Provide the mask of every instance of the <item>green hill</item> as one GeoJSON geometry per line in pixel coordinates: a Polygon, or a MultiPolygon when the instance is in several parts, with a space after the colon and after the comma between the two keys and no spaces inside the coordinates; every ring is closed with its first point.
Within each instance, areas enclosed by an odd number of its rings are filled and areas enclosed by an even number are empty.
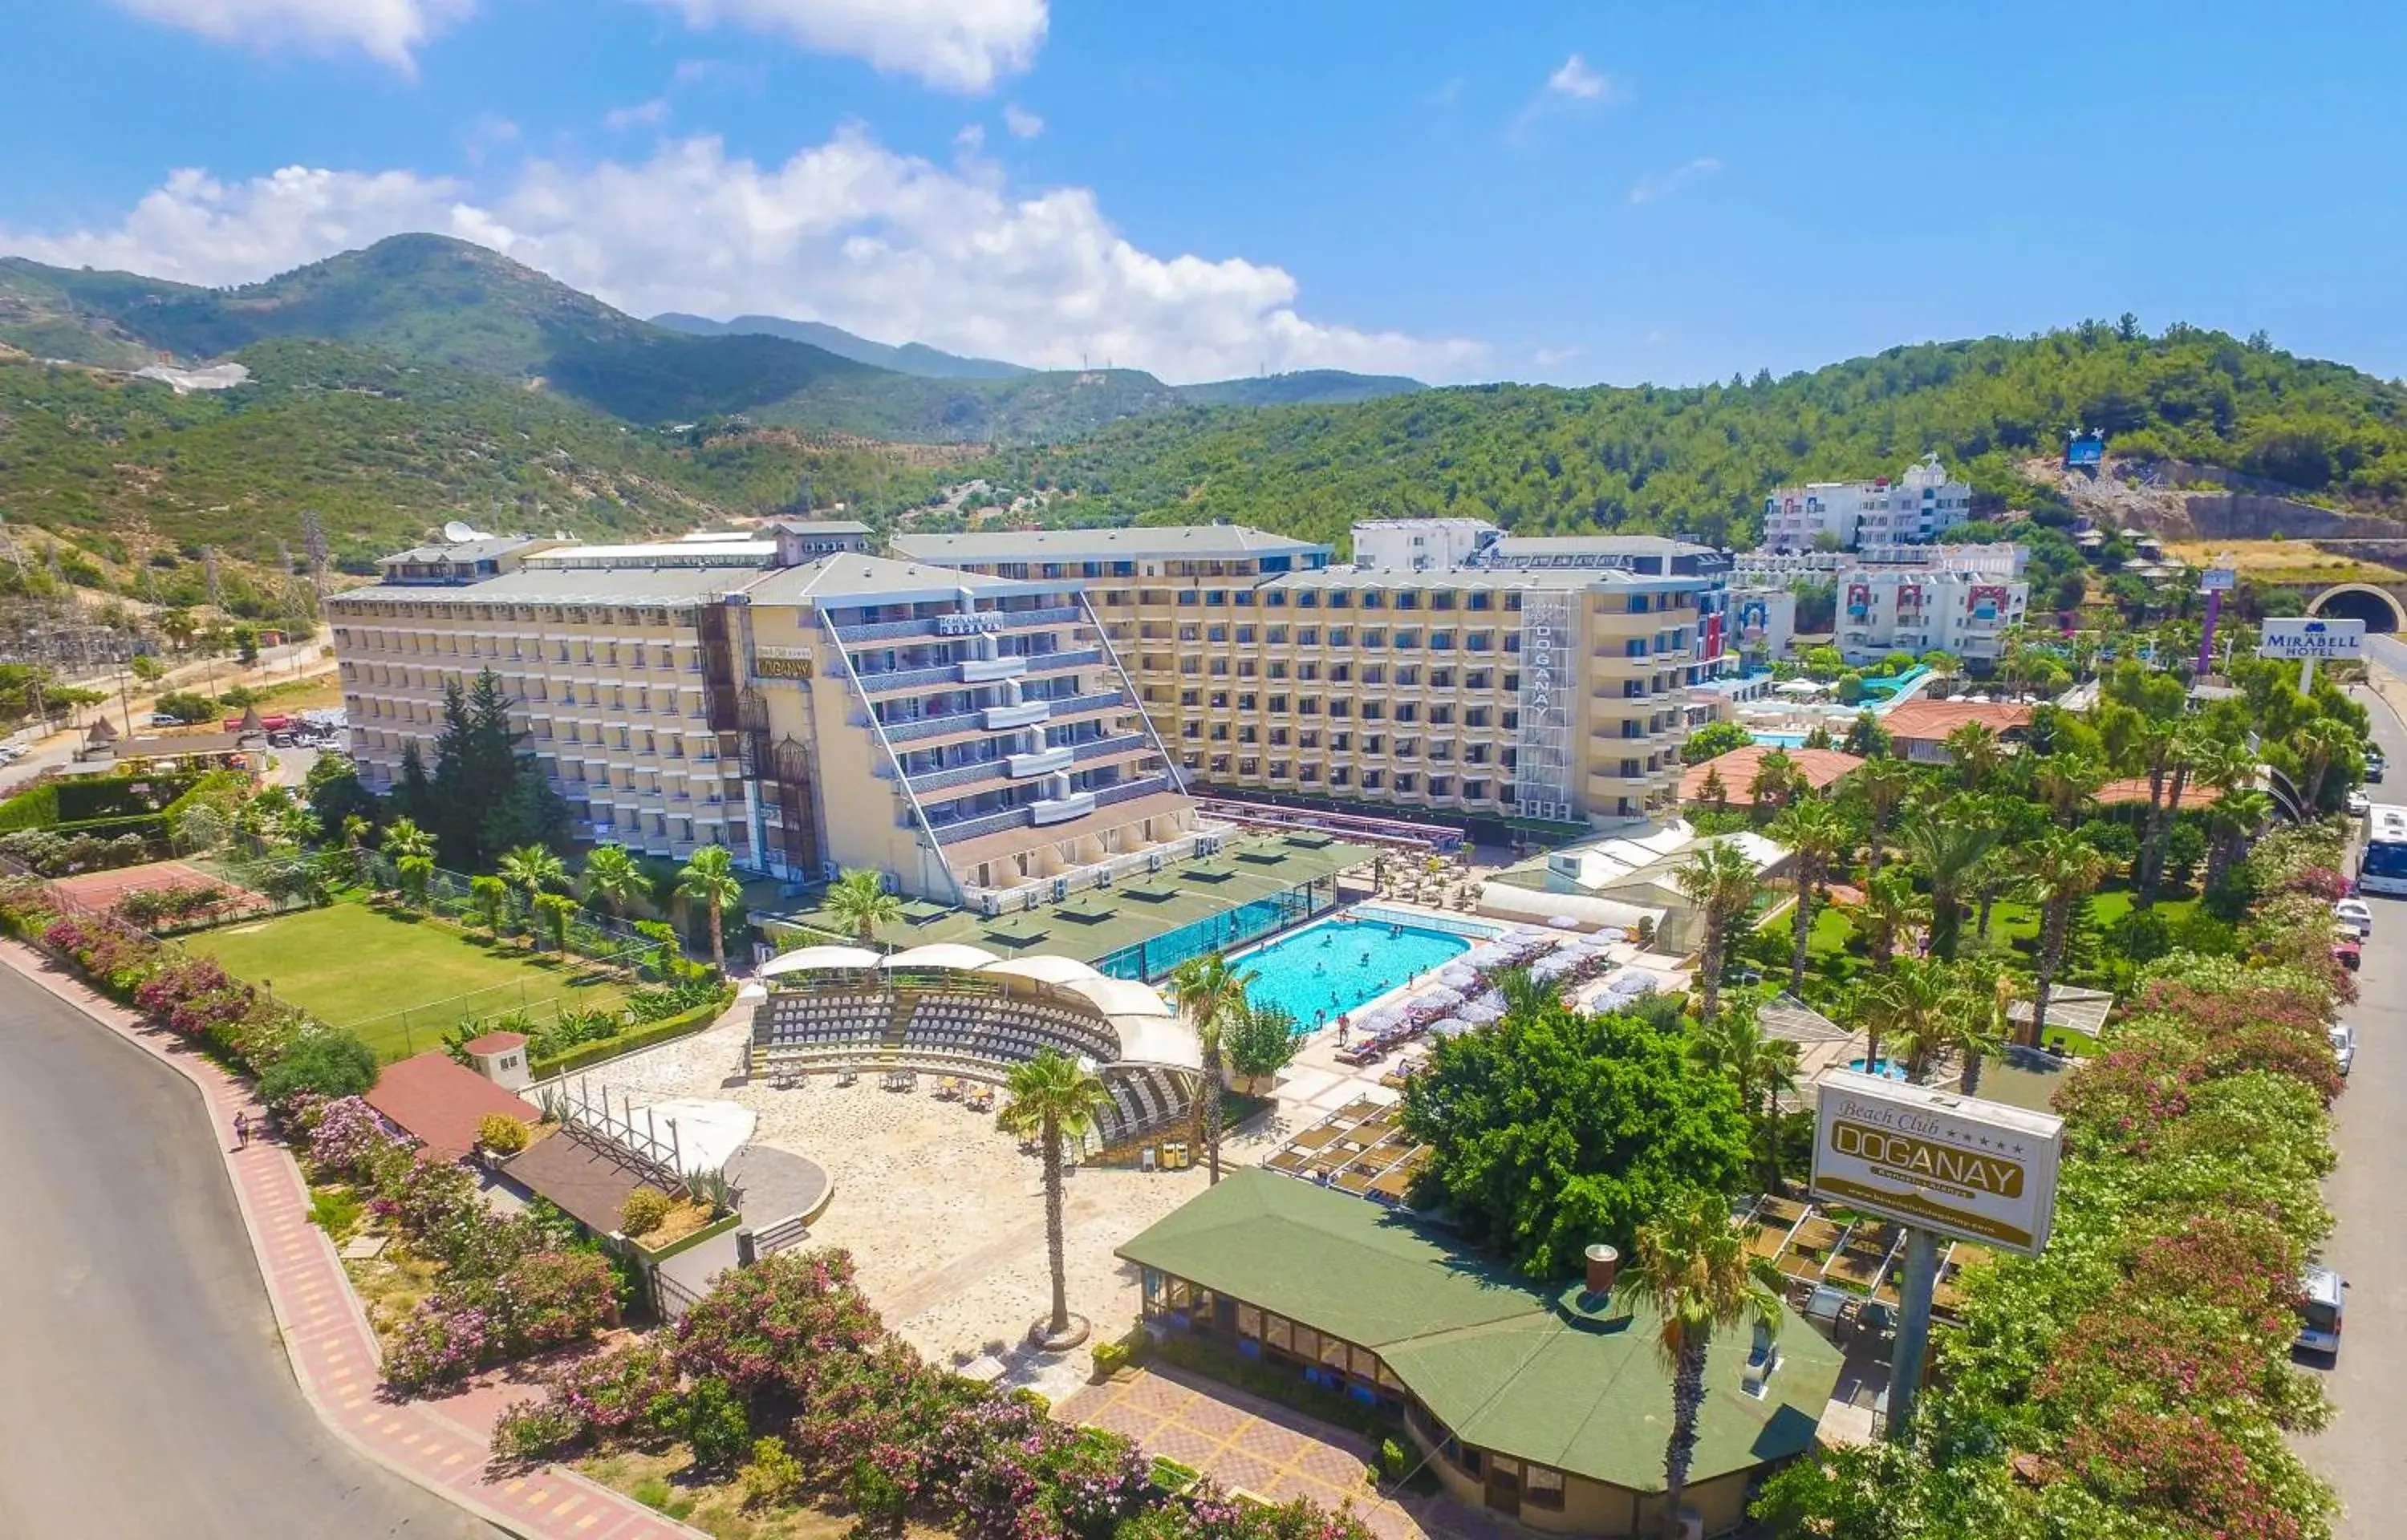
{"type": "Polygon", "coordinates": [[[207,544],[252,560],[272,559],[279,538],[297,546],[300,511],[319,510],[338,556],[355,561],[405,544],[454,516],[502,529],[592,534],[686,530],[733,515],[771,514],[797,504],[805,487],[819,505],[840,500],[868,513],[924,499],[935,478],[870,451],[804,446],[775,435],[681,433],[635,427],[541,391],[432,363],[406,363],[371,350],[310,339],[257,342],[234,355],[252,371],[252,381],[231,390],[177,395],[164,385],[0,355],[0,509],[11,522],[50,528],[110,560],[138,565],[149,554],[207,544]]]}
{"type": "Polygon", "coordinates": [[[1404,376],[1364,375],[1337,370],[1315,370],[1175,387],[1182,400],[1195,405],[1232,405],[1249,406],[1351,403],[1428,389],[1422,382],[1404,376]]]}
{"type": "Polygon", "coordinates": [[[793,320],[776,317],[743,315],[723,322],[698,316],[672,312],[651,317],[652,325],[675,332],[704,336],[757,333],[805,343],[846,358],[899,373],[940,378],[1005,379],[1033,372],[1023,366],[1000,360],[954,355],[916,342],[896,346],[875,342],[823,322],[793,320]]]}
{"type": "Polygon", "coordinates": [[[1054,516],[1077,522],[1231,520],[1333,541],[1358,517],[1453,515],[1485,517],[1529,533],[1629,528],[1747,542],[1759,530],[1761,497],[1782,483],[1891,473],[1930,449],[1966,472],[1987,507],[2048,502],[2021,473],[2027,459],[2058,455],[2070,430],[2102,426],[2118,455],[2172,457],[2273,478],[2311,496],[2372,513],[2407,513],[2407,389],[2353,370],[2190,327],[2126,339],[2100,324],[2046,334],[1908,346],[1787,377],[1709,386],[1562,389],[1504,385],[1430,389],[1354,405],[1180,411],[1122,423],[1075,442],[1004,453],[965,470],[1010,487],[1058,488],[1054,516]]]}

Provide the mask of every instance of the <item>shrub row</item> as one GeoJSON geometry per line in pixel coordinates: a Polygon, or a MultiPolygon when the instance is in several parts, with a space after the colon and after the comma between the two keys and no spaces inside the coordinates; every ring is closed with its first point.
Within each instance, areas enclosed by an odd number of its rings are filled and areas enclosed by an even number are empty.
{"type": "Polygon", "coordinates": [[[1056,1422],[1041,1396],[997,1391],[929,1365],[884,1325],[858,1289],[845,1251],[785,1252],[722,1278],[664,1340],[637,1343],[572,1366],[553,1377],[546,1399],[511,1407],[496,1430],[499,1448],[528,1459],[590,1448],[659,1448],[685,1439],[701,1468],[736,1475],[752,1502],[770,1506],[812,1494],[850,1507],[860,1534],[896,1535],[911,1521],[945,1526],[970,1540],[1369,1540],[1353,1516],[1299,1504],[1262,1509],[1232,1503],[1205,1483],[1175,1497],[1155,1483],[1151,1465],[1128,1438],[1056,1422]]]}
{"type": "Polygon", "coordinates": [[[714,988],[709,1000],[664,1019],[627,1027],[610,1037],[580,1045],[552,1059],[531,1061],[530,1071],[538,1080],[567,1073],[696,1031],[711,1024],[733,997],[733,988],[714,988]]]}
{"type": "Polygon", "coordinates": [[[2325,1030],[2354,982],[2329,960],[2328,893],[2336,889],[2337,836],[2330,829],[2269,840],[2250,878],[2260,899],[2242,932],[2251,950],[2243,960],[2177,953],[2142,970],[2130,1010],[2057,1095],[2067,1143],[2049,1250],[1967,1273],[1962,1328],[1938,1339],[1939,1385],[1925,1398],[1912,1442],[1819,1454],[1773,1478],[1757,1512],[1781,1532],[1857,1540],[1940,1533],[1973,1540],[2081,1533],[2133,1540],[2329,1540],[2334,1499],[2285,1439],[2321,1427],[2329,1414],[2319,1385],[2290,1365],[2301,1267],[2330,1225],[2317,1185],[2334,1164],[2327,1109],[2342,1086],[2325,1030]]]}

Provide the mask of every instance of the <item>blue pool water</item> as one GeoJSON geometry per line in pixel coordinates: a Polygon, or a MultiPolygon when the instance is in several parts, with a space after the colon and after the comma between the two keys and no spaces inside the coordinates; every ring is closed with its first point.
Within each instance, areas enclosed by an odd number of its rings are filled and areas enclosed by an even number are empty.
{"type": "Polygon", "coordinates": [[[1334,917],[1318,921],[1234,960],[1235,966],[1257,974],[1247,995],[1258,1003],[1280,1005],[1291,1012],[1303,1030],[1360,1008],[1373,999],[1469,950],[1471,943],[1465,937],[1413,926],[1334,917]]]}
{"type": "MultiPolygon", "coordinates": [[[[1889,1080],[1903,1081],[1907,1075],[1907,1067],[1904,1061],[1884,1057],[1877,1062],[1877,1067],[1869,1072],[1889,1080]]],[[[1861,1073],[1866,1072],[1866,1061],[1860,1056],[1848,1061],[1847,1068],[1861,1073]]]]}

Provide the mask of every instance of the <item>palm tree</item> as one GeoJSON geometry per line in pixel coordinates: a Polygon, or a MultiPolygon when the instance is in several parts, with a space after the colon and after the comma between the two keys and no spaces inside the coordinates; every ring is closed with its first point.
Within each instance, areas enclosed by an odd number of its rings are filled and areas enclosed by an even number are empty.
{"type": "Polygon", "coordinates": [[[1769,826],[1765,834],[1789,850],[1795,891],[1792,925],[1791,992],[1802,991],[1814,916],[1815,889],[1827,878],[1830,867],[1847,848],[1847,829],[1834,804],[1821,798],[1802,798],[1788,805],[1769,826]]]}
{"type": "Polygon", "coordinates": [[[1506,1015],[1520,1020],[1534,1019],[1560,1006],[1562,1000],[1562,986],[1559,979],[1541,979],[1528,967],[1517,966],[1501,968],[1489,976],[1488,982],[1501,996],[1506,1015]]]}
{"type": "Polygon", "coordinates": [[[2062,751],[2037,758],[2031,773],[2033,790],[2062,827],[2072,827],[2106,779],[2104,769],[2094,758],[2077,752],[2062,751]]]}
{"type": "Polygon", "coordinates": [[[178,652],[189,651],[200,629],[189,610],[179,606],[165,610],[160,615],[157,622],[160,631],[178,652]]]}
{"type": "Polygon", "coordinates": [[[2153,798],[2135,873],[2134,902],[2142,908],[2154,904],[2167,844],[2189,777],[2208,733],[2201,723],[2194,718],[2180,723],[2165,748],[2166,795],[2160,806],[2153,798]]]}
{"type": "Polygon", "coordinates": [[[2032,1021],[2028,1044],[2040,1045],[2054,981],[2062,962],[2073,908],[2098,887],[2109,869],[2108,858],[2071,832],[2057,828],[2022,848],[2020,861],[2042,910],[2036,959],[2032,1021]]]}
{"type": "Polygon", "coordinates": [[[549,931],[556,950],[565,954],[567,948],[567,926],[577,909],[576,900],[564,895],[548,892],[536,895],[533,902],[536,932],[549,931]]]}
{"type": "Polygon", "coordinates": [[[1985,725],[1977,722],[1966,722],[1950,731],[1942,742],[1958,773],[1964,790],[1976,791],[1995,771],[2001,761],[2003,750],[1996,733],[1985,725]]]}
{"type": "Polygon", "coordinates": [[[412,856],[430,857],[434,855],[434,842],[431,836],[413,820],[407,817],[399,817],[386,827],[380,841],[380,849],[387,857],[396,862],[412,856]]]}
{"type": "Polygon", "coordinates": [[[1857,912],[1856,925],[1865,939],[1868,956],[1874,969],[1886,968],[1904,933],[1916,925],[1928,925],[1930,908],[1914,887],[1908,871],[1893,867],[1874,874],[1867,880],[1864,901],[1857,912]]]}
{"type": "Polygon", "coordinates": [[[596,847],[588,856],[582,875],[582,885],[589,897],[600,901],[614,917],[623,917],[628,901],[648,891],[648,881],[631,855],[623,846],[605,843],[596,847]]]}
{"type": "Polygon", "coordinates": [[[1720,775],[1718,767],[1709,764],[1699,787],[1699,800],[1708,804],[1716,812],[1726,811],[1728,804],[1728,789],[1720,775]]]}
{"type": "Polygon", "coordinates": [[[1972,871],[1968,885],[1974,898],[1976,936],[1985,942],[1988,940],[1994,906],[1999,899],[2011,892],[2021,875],[2011,853],[2004,846],[1996,846],[1984,855],[1972,871]]]}
{"type": "Polygon", "coordinates": [[[1785,748],[1773,747],[1759,759],[1750,786],[1750,798],[1758,813],[1769,807],[1778,809],[1811,785],[1802,768],[1785,748]]]}
{"type": "Polygon", "coordinates": [[[1985,819],[1966,815],[1960,802],[1945,815],[1928,812],[1904,829],[1904,848],[1930,885],[1931,914],[1930,953],[1945,960],[1954,958],[1962,918],[1959,896],[1982,858],[1998,841],[2001,830],[1985,819]]]}
{"type": "Polygon", "coordinates": [[[1672,1380],[1673,1423],[1665,1449],[1666,1486],[1662,1527],[1666,1540],[1677,1540],[1683,1532],[1681,1505],[1697,1440],[1709,1348],[1714,1335],[1750,1322],[1768,1338],[1777,1334],[1783,1316],[1779,1277],[1767,1263],[1750,1256],[1723,1197],[1702,1191],[1674,1201],[1653,1221],[1637,1228],[1631,1263],[1621,1276],[1618,1290],[1659,1318],[1655,1347],[1672,1380]]]}
{"type": "Polygon", "coordinates": [[[1717,841],[1700,846],[1674,874],[1684,897],[1701,911],[1704,931],[1700,951],[1700,1020],[1711,1020],[1717,1007],[1724,962],[1732,925],[1751,906],[1761,882],[1754,861],[1729,841],[1717,841]]]}
{"type": "Polygon", "coordinates": [[[500,940],[502,918],[507,897],[507,886],[500,877],[481,874],[470,879],[471,897],[494,940],[500,940]]]}
{"type": "Polygon", "coordinates": [[[2013,977],[2003,967],[1975,964],[1950,976],[1945,1004],[1929,1031],[1929,1057],[1934,1062],[1943,1054],[1952,1053],[1958,1056],[1958,1092],[1962,1095],[1974,1095],[1985,1056],[1997,1051],[2006,1039],[2014,987],[2013,977]]]}
{"type": "Polygon", "coordinates": [[[723,910],[741,901],[742,888],[733,874],[731,852],[714,843],[697,850],[679,872],[678,896],[703,905],[706,911],[713,966],[723,979],[726,971],[722,922],[723,910]]]}
{"type": "Polygon", "coordinates": [[[1868,1035],[1867,1068],[1876,1066],[1875,1047],[1886,1039],[1891,1059],[1903,1058],[1909,1081],[1921,1083],[1946,1039],[1945,1022],[1956,1002],[1957,987],[1947,966],[1934,958],[1899,958],[1890,968],[1869,982],[1858,1003],[1868,1035]]]}
{"type": "Polygon", "coordinates": [[[1012,1068],[1006,1082],[1007,1100],[996,1116],[999,1127],[1020,1137],[1034,1136],[1042,1145],[1047,1248],[1052,1294],[1047,1338],[1062,1339],[1070,1331],[1064,1256],[1062,1160],[1064,1140],[1083,1137],[1101,1109],[1109,1103],[1109,1093],[1101,1081],[1066,1055],[1048,1048],[1012,1068]]]}
{"type": "Polygon", "coordinates": [[[370,883],[373,876],[366,842],[372,828],[370,821],[359,812],[345,815],[341,823],[340,830],[352,865],[356,880],[364,885],[370,883]]]}
{"type": "Polygon", "coordinates": [[[529,843],[511,850],[504,855],[497,863],[498,872],[505,882],[523,891],[532,915],[535,898],[545,892],[566,886],[569,880],[565,867],[556,853],[542,844],[529,843]]]}
{"type": "Polygon", "coordinates": [[[1914,784],[1911,768],[1902,760],[1883,756],[1870,759],[1854,773],[1853,784],[1868,807],[1868,873],[1878,873],[1886,858],[1886,839],[1896,812],[1914,784]]]}
{"type": "Polygon", "coordinates": [[[886,891],[883,875],[874,869],[847,869],[827,888],[822,899],[823,910],[833,922],[851,927],[861,946],[873,949],[879,927],[900,922],[904,913],[901,899],[886,891]]]}
{"type": "Polygon", "coordinates": [[[2217,887],[2243,852],[2248,840],[2274,815],[2274,804],[2269,793],[2252,786],[2227,790],[2208,812],[2214,836],[2202,885],[2208,891],[2217,887]]]}
{"type": "Polygon", "coordinates": [[[1709,1022],[1698,1023],[1688,1042],[1688,1058],[1701,1068],[1730,1077],[1749,1117],[1759,1118],[1763,1136],[1767,1191],[1778,1186],[1777,1140],[1778,1095],[1794,1090],[1799,1065],[1797,1042],[1765,1034],[1760,1027],[1756,1002],[1748,999],[1726,1007],[1709,1022]]]}
{"type": "Polygon", "coordinates": [[[1223,953],[1217,951],[1181,962],[1171,975],[1170,988],[1180,1010],[1197,1035],[1201,1053],[1202,1089],[1196,1104],[1195,1140],[1206,1153],[1209,1184],[1218,1184],[1219,1171],[1222,1033],[1255,974],[1231,968],[1223,953]]]}
{"type": "Polygon", "coordinates": [[[2329,769],[2344,754],[2357,751],[2361,742],[2355,729],[2335,717],[2323,716],[2311,721],[2291,736],[2290,745],[2299,756],[2305,774],[2301,796],[2305,810],[2311,814],[2320,808],[2320,791],[2329,769]]]}
{"type": "Polygon", "coordinates": [[[423,908],[427,902],[434,864],[431,856],[420,855],[404,855],[395,861],[397,882],[406,901],[413,907],[423,908]]]}

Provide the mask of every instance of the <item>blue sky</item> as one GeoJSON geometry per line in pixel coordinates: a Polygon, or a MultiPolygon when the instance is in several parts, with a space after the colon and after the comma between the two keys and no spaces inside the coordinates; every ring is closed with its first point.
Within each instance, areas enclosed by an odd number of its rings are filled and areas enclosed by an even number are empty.
{"type": "Polygon", "coordinates": [[[2037,329],[2119,312],[2219,326],[2396,376],[2407,373],[2407,288],[2397,280],[2407,112],[2391,73],[2407,24],[2391,7],[2015,7],[1231,4],[1178,7],[959,0],[78,0],[11,10],[11,89],[0,102],[0,249],[218,283],[246,281],[406,228],[477,238],[631,309],[815,316],[868,334],[1063,366],[1107,360],[1183,380],[1320,364],[1459,378],[1677,382],[1814,365],[1905,341],[2037,329]]]}

